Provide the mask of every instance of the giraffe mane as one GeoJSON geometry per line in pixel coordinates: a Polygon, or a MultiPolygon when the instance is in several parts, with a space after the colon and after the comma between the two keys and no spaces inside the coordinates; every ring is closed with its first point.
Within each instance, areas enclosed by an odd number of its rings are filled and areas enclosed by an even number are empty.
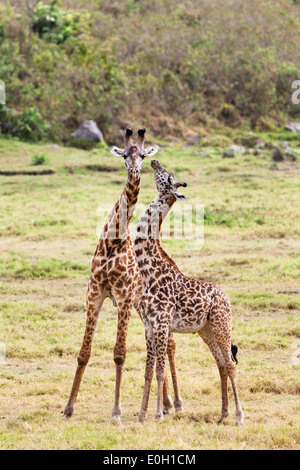
{"type": "Polygon", "coordinates": [[[171,265],[179,272],[181,271],[175,262],[172,258],[165,250],[161,244],[161,243],[160,239],[157,239],[156,242],[158,248],[160,253],[165,260],[171,265]]]}

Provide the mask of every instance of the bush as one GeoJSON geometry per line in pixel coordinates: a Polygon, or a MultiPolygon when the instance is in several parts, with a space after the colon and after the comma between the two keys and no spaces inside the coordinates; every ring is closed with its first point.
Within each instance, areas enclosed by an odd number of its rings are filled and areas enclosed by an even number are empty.
{"type": "Polygon", "coordinates": [[[43,119],[37,108],[33,107],[27,109],[20,115],[15,117],[15,125],[16,123],[15,133],[21,140],[36,141],[41,140],[46,137],[49,126],[45,124],[43,119]]]}
{"type": "Polygon", "coordinates": [[[49,160],[48,156],[44,153],[40,153],[33,156],[31,161],[31,165],[41,165],[48,162],[49,160]]]}
{"type": "Polygon", "coordinates": [[[26,108],[23,113],[19,114],[14,110],[11,110],[4,105],[0,107],[0,123],[1,131],[5,134],[9,134],[22,140],[27,141],[36,142],[47,137],[50,126],[45,123],[41,115],[36,107],[26,108]]]}
{"type": "Polygon", "coordinates": [[[57,5],[57,0],[53,0],[49,5],[43,3],[39,3],[33,15],[32,26],[34,32],[38,33],[40,37],[50,42],[61,44],[65,42],[69,37],[78,35],[80,33],[79,20],[79,16],[74,16],[59,9],[57,5]]]}
{"type": "MultiPolygon", "coordinates": [[[[290,120],[298,120],[300,107],[291,102],[292,82],[300,78],[299,17],[298,9],[291,1],[274,0],[271,10],[268,2],[235,0],[233,9],[231,1],[199,0],[184,2],[179,0],[134,2],[117,0],[61,1],[41,0],[29,18],[25,0],[19,2],[10,0],[14,7],[9,10],[0,7],[0,79],[6,83],[6,101],[11,109],[37,109],[51,125],[51,140],[68,142],[73,128],[85,119],[93,119],[99,123],[108,143],[113,144],[120,128],[126,127],[129,119],[132,126],[145,125],[155,135],[168,139],[184,137],[190,131],[197,133],[202,126],[212,130],[220,124],[232,127],[242,126],[246,129],[251,123],[254,130],[272,130],[290,120]],[[65,12],[57,5],[69,5],[65,12]],[[28,31],[28,19],[32,27],[28,31]]],[[[14,120],[10,114],[1,124],[2,132],[32,140],[44,138],[43,121],[39,121],[38,114],[31,116],[14,113],[14,120]]]]}

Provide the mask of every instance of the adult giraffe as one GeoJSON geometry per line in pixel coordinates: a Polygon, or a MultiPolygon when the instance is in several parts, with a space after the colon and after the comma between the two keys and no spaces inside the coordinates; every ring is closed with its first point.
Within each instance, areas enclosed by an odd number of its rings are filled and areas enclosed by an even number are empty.
{"type": "MultiPolygon", "coordinates": [[[[140,129],[136,140],[132,139],[133,131],[128,128],[125,134],[125,148],[112,147],[111,152],[116,156],[123,157],[128,174],[127,183],[120,197],[108,217],[96,249],[92,263],[91,272],[86,296],[87,312],[86,326],[82,346],[77,359],[78,363],[70,396],[64,412],[64,417],[69,417],[73,414],[76,399],[84,371],[90,357],[92,341],[101,307],[105,298],[110,297],[118,310],[118,323],[116,341],[114,349],[114,360],[116,368],[115,399],[111,417],[117,422],[121,422],[121,385],[123,369],[126,356],[126,341],[129,321],[132,309],[142,295],[144,290],[142,281],[140,277],[134,251],[134,233],[130,226],[130,223],[138,197],[140,186],[140,173],[144,158],[155,154],[157,150],[154,146],[144,150],[145,129],[140,129]]],[[[171,337],[168,347],[168,353],[172,374],[174,389],[178,391],[175,363],[175,341],[171,337]]],[[[164,411],[168,412],[172,406],[172,402],[169,392],[167,379],[164,384],[164,411]]]]}

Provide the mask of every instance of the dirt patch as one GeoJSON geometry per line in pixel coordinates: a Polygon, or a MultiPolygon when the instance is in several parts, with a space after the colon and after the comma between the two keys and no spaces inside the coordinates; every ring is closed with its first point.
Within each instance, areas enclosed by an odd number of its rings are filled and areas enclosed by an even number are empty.
{"type": "Polygon", "coordinates": [[[69,172],[67,173],[73,174],[74,172],[79,173],[82,171],[85,172],[85,171],[100,172],[108,173],[113,172],[118,172],[121,168],[109,166],[97,164],[88,164],[88,165],[68,166],[66,164],[65,169],[69,172]]]}
{"type": "Polygon", "coordinates": [[[28,171],[0,171],[0,175],[6,176],[25,175],[34,175],[32,176],[39,175],[46,175],[53,174],[56,172],[53,170],[32,170],[28,171]]]}
{"type": "Polygon", "coordinates": [[[107,166],[95,164],[90,164],[92,165],[85,165],[84,168],[90,171],[101,172],[115,172],[119,171],[119,168],[107,166]]]}

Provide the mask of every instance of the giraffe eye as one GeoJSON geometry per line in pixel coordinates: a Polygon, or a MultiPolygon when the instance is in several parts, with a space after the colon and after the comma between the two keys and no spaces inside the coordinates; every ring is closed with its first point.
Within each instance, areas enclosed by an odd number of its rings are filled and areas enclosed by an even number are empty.
{"type": "Polygon", "coordinates": [[[168,182],[171,186],[172,183],[171,182],[171,176],[169,176],[168,178],[168,182]]]}
{"type": "Polygon", "coordinates": [[[127,157],[127,155],[123,154],[122,156],[125,160],[127,157]]]}

